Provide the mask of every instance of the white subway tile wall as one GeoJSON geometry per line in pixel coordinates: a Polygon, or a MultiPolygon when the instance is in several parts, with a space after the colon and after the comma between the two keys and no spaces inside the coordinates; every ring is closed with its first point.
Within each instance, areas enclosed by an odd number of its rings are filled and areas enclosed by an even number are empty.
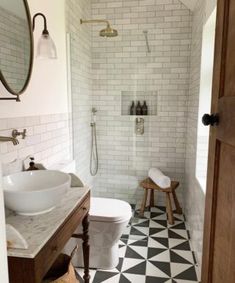
{"type": "MultiPolygon", "coordinates": [[[[93,77],[92,84],[93,106],[97,108],[97,127],[100,170],[94,181],[93,195],[120,198],[139,205],[144,191],[139,188],[139,181],[145,178],[150,167],[158,167],[173,179],[179,180],[183,188],[184,181],[185,159],[185,145],[187,114],[187,106],[191,33],[191,12],[177,0],[160,1],[150,0],[130,1],[118,0],[92,0],[92,18],[105,19],[110,20],[112,26],[119,31],[119,36],[115,38],[99,38],[99,31],[106,26],[102,24],[93,24],[92,29],[92,71],[93,77]],[[121,115],[127,112],[126,106],[122,105],[122,95],[126,94],[134,94],[130,98],[129,105],[138,95],[138,100],[148,100],[152,100],[151,95],[156,94],[156,116],[145,118],[145,135],[136,137],[135,130],[135,118],[121,115]],[[151,53],[148,53],[144,34],[144,30],[148,30],[148,37],[151,53]]],[[[177,193],[182,194],[182,188],[177,193]]],[[[161,197],[157,200],[161,202],[161,197]]]]}
{"type": "Polygon", "coordinates": [[[18,172],[22,170],[23,162],[27,156],[31,155],[35,157],[35,163],[41,163],[46,167],[48,167],[65,160],[71,160],[72,156],[72,139],[70,134],[69,121],[69,115],[65,113],[61,114],[57,114],[40,116],[11,118],[0,119],[0,136],[7,136],[11,137],[13,128],[21,131],[27,128],[27,137],[23,140],[20,136],[19,139],[20,145],[15,146],[10,142],[0,143],[0,147],[1,161],[4,165],[4,175],[6,175],[14,172],[18,172]],[[13,168],[10,164],[16,160],[20,161],[13,164],[13,168]]]}

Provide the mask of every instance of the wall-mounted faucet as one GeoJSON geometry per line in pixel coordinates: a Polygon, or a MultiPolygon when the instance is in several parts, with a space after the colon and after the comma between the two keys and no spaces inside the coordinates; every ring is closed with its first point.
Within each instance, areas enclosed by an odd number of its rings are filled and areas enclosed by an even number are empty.
{"type": "Polygon", "coordinates": [[[22,139],[25,139],[26,137],[27,130],[25,129],[24,128],[23,132],[19,132],[18,130],[14,129],[12,132],[12,137],[16,139],[18,136],[22,136],[22,139]]]}
{"type": "Polygon", "coordinates": [[[0,142],[7,142],[11,141],[12,142],[14,146],[18,145],[19,143],[18,139],[17,139],[13,137],[6,137],[0,136],[0,142]]]}
{"type": "Polygon", "coordinates": [[[22,136],[22,139],[25,139],[26,138],[26,134],[27,130],[25,129],[24,128],[23,132],[19,132],[18,130],[14,129],[12,132],[12,137],[6,137],[0,136],[0,142],[9,142],[9,141],[13,143],[14,147],[15,146],[19,144],[19,142],[17,138],[18,136],[22,136]]]}

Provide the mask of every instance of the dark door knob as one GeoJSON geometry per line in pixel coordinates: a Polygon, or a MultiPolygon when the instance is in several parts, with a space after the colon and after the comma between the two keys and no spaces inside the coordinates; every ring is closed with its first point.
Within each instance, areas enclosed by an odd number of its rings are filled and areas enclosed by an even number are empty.
{"type": "Polygon", "coordinates": [[[204,114],[202,118],[202,121],[203,125],[207,126],[211,125],[210,126],[218,125],[219,121],[219,117],[218,114],[214,114],[208,115],[210,114],[204,114]]]}

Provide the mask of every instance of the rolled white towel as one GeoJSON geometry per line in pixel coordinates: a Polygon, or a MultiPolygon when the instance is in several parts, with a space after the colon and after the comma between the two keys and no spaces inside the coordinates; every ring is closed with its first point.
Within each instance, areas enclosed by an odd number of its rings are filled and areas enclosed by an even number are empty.
{"type": "Polygon", "coordinates": [[[171,185],[171,179],[167,176],[164,175],[159,169],[155,168],[151,168],[148,173],[149,178],[151,178],[153,182],[159,186],[161,188],[165,189],[170,187],[171,185]]]}
{"type": "Polygon", "coordinates": [[[19,232],[18,230],[17,230],[12,226],[8,224],[6,226],[7,247],[8,249],[12,248],[13,249],[28,249],[28,244],[24,238],[19,232]]]}

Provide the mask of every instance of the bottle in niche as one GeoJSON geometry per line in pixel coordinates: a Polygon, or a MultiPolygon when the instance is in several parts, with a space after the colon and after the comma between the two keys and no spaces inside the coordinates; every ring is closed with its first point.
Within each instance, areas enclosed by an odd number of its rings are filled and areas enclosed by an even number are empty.
{"type": "Polygon", "coordinates": [[[130,115],[135,115],[135,102],[133,101],[132,100],[132,104],[130,108],[130,115]]]}
{"type": "Polygon", "coordinates": [[[148,107],[146,102],[145,100],[141,108],[142,115],[148,115],[148,107]]]}
{"type": "Polygon", "coordinates": [[[140,101],[138,101],[136,109],[136,115],[141,115],[142,114],[142,110],[141,106],[140,101]]]}

